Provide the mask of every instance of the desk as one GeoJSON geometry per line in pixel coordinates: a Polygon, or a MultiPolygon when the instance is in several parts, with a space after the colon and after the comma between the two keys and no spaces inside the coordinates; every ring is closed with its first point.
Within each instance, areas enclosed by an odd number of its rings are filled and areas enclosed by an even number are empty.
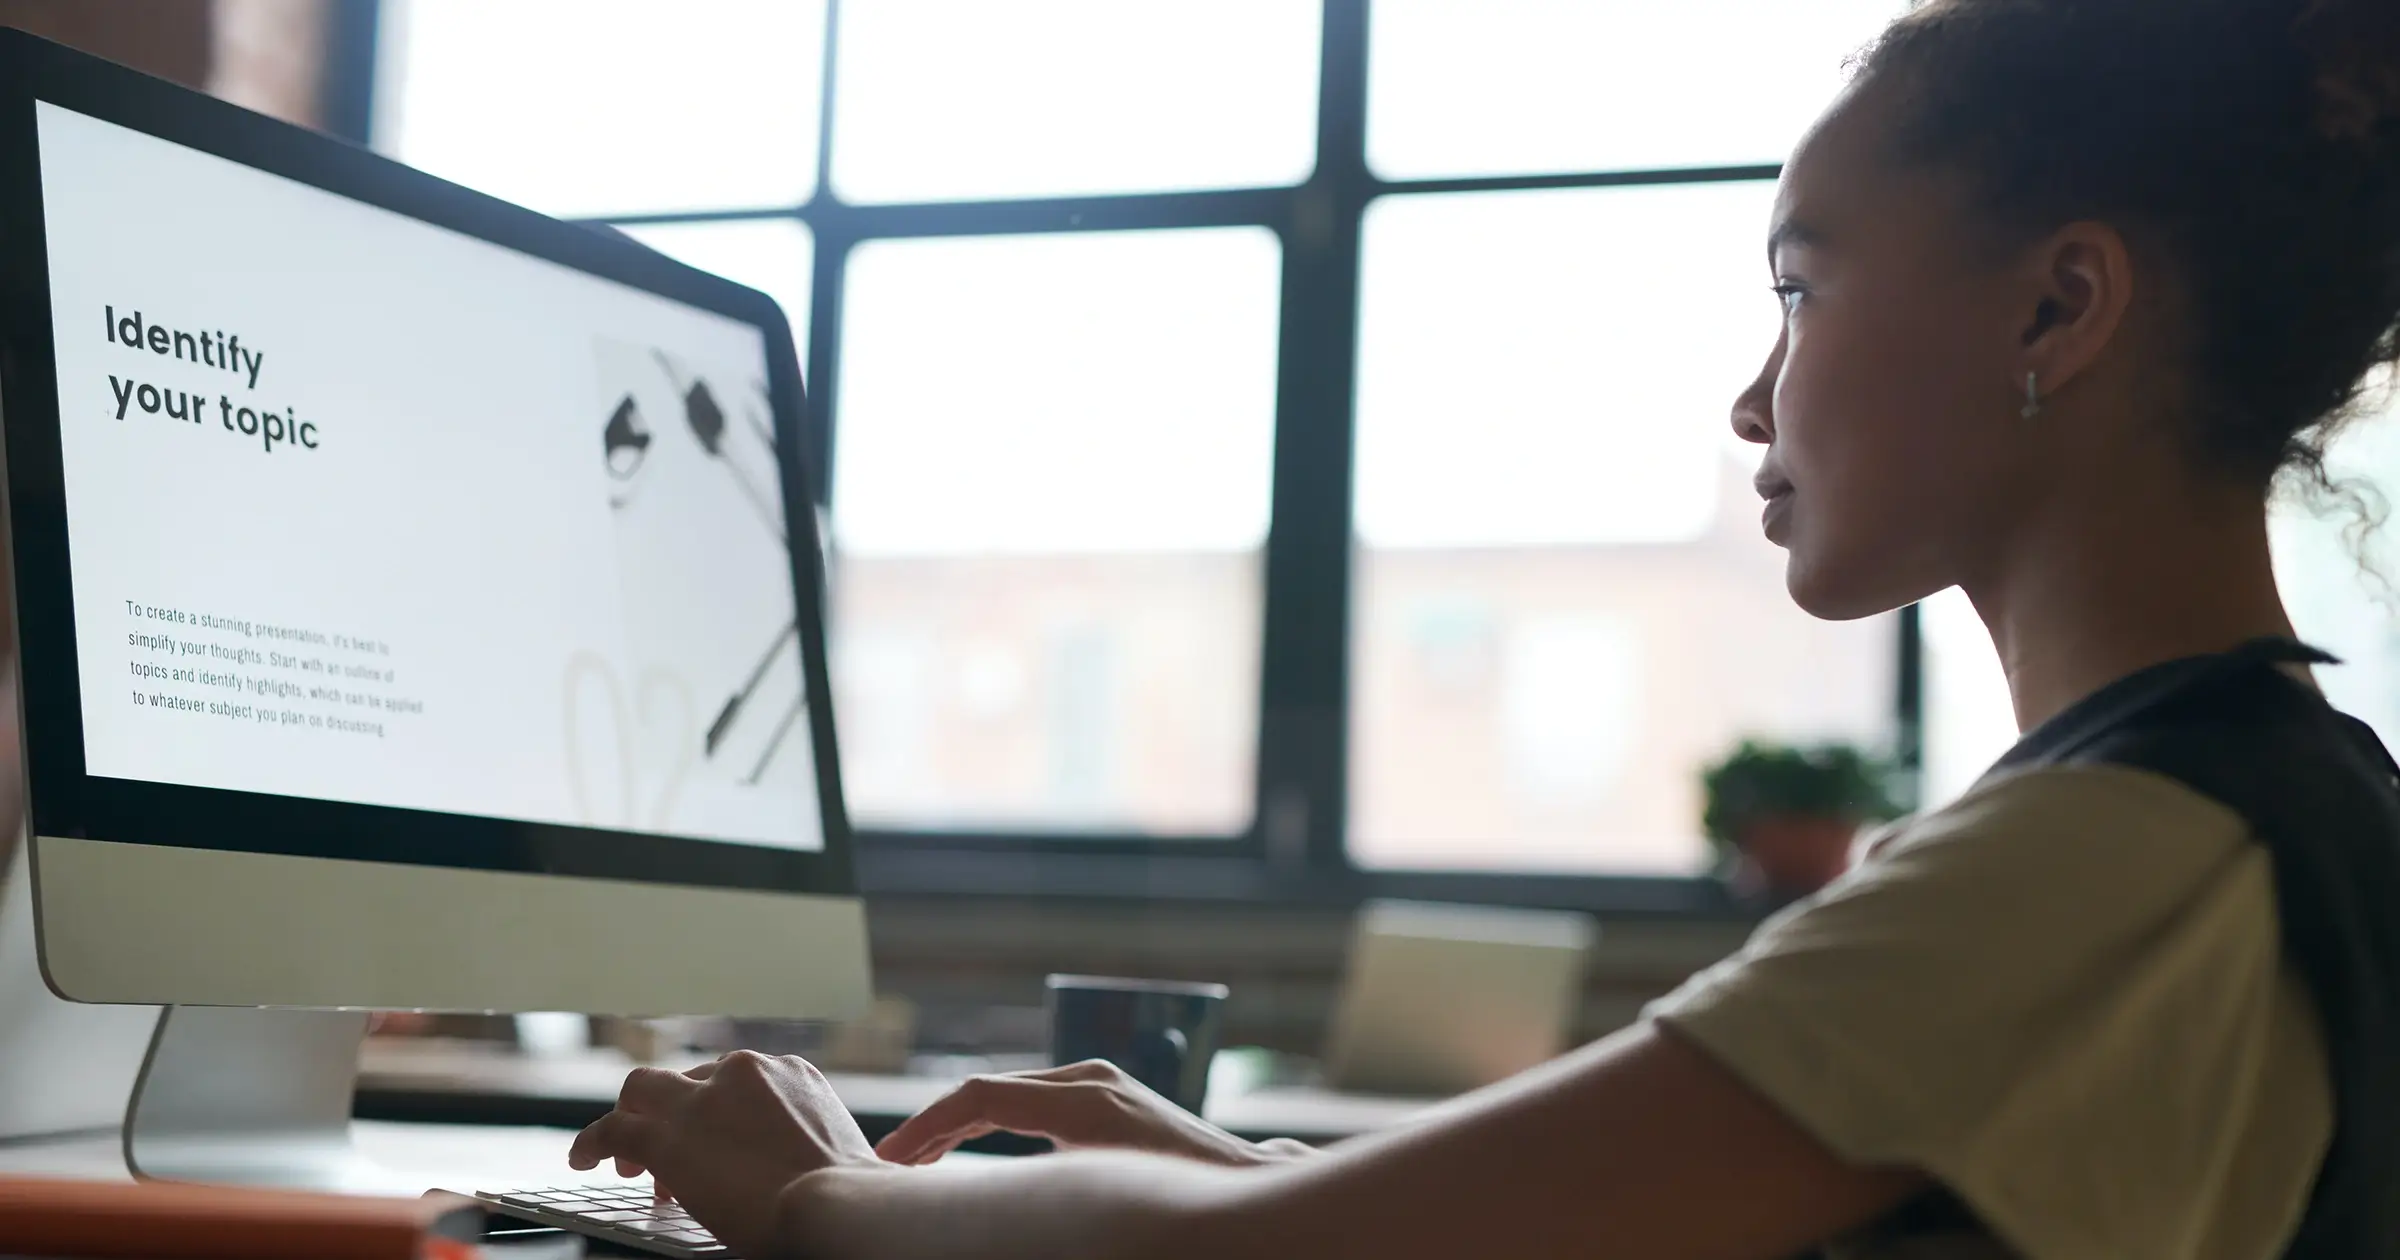
{"type": "MultiPolygon", "coordinates": [[[[574,1134],[559,1128],[357,1121],[352,1128],[353,1162],[339,1187],[314,1187],[358,1194],[414,1197],[431,1188],[467,1192],[570,1185],[616,1186],[622,1183],[609,1165],[582,1172],[568,1167],[567,1153],[574,1134]]],[[[119,1182],[130,1180],[118,1134],[103,1132],[0,1143],[0,1175],[44,1176],[119,1182]]],[[[968,1153],[948,1157],[972,1163],[981,1157],[968,1153]]]]}
{"type": "MultiPolygon", "coordinates": [[[[617,1180],[608,1168],[579,1173],[567,1167],[566,1154],[572,1135],[554,1128],[444,1125],[360,1122],[353,1127],[355,1150],[363,1164],[358,1184],[344,1186],[357,1192],[414,1196],[429,1188],[471,1190],[530,1185],[609,1184],[617,1180]]],[[[112,1131],[84,1135],[0,1143],[0,1174],[56,1176],[112,1181],[128,1180],[120,1136],[112,1131]]]]}
{"type": "MultiPolygon", "coordinates": [[[[553,1058],[534,1058],[511,1051],[466,1049],[454,1043],[417,1045],[372,1041],[363,1056],[354,1112],[362,1120],[579,1128],[604,1114],[613,1103],[631,1064],[619,1054],[596,1052],[553,1058]]],[[[1386,1128],[1424,1110],[1431,1101],[1347,1095],[1319,1089],[1276,1087],[1210,1100],[1205,1117],[1247,1139],[1286,1137],[1320,1145],[1386,1128]]],[[[826,1079],[873,1141],[947,1092],[956,1082],[940,1079],[829,1072],[826,1079]]],[[[988,1140],[968,1148],[1006,1154],[1037,1148],[1019,1141],[988,1140]]],[[[692,1062],[660,1064],[682,1070],[692,1062]]]]}

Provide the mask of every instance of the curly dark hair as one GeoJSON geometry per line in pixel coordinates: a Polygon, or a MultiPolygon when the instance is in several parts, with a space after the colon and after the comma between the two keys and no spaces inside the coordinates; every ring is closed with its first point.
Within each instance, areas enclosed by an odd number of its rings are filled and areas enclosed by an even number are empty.
{"type": "Polygon", "coordinates": [[[2179,400],[2203,465],[2268,493],[2282,473],[2312,490],[2335,491],[2324,467],[2325,442],[2356,409],[2371,371],[2400,357],[2400,0],[1926,0],[1860,56],[1860,81],[1888,81],[1904,94],[1894,142],[1901,161],[1965,174],[1990,225],[2025,240],[2076,219],[2111,222],[2143,257],[2157,258],[2180,300],[2187,397],[2179,400]]]}

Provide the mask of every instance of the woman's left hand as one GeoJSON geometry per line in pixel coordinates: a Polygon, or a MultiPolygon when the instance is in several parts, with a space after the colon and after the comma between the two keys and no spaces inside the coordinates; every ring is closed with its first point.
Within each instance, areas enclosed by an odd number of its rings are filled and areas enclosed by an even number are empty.
{"type": "Polygon", "coordinates": [[[786,1252],[779,1215],[783,1192],[803,1175],[835,1166],[881,1164],[855,1122],[816,1068],[800,1059],[738,1051],[686,1073],[640,1068],[629,1075],[614,1110],[581,1132],[570,1149],[570,1164],[587,1170],[613,1158],[621,1175],[645,1171],[738,1256],[767,1257],[786,1252]]]}

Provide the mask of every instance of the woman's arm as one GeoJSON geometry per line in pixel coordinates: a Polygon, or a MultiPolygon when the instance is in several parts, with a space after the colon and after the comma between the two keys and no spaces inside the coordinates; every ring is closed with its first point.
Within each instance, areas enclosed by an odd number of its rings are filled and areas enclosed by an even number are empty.
{"type": "MultiPolygon", "coordinates": [[[[1690,1257],[1694,1260],[1773,1260],[1878,1217],[1923,1184],[1914,1172],[1847,1166],[1699,1050],[1644,1025],[1525,1076],[1474,1095],[1401,1132],[1353,1141],[1316,1159],[1241,1170],[1155,1157],[1099,1153],[914,1170],[829,1151],[817,1167],[792,1169],[748,1254],[800,1255],[827,1260],[935,1260],[942,1257],[1223,1257],[1404,1260],[1465,1255],[1690,1257]]],[[[758,1186],[756,1123],[727,1126],[723,1141],[692,1125],[682,1141],[666,1141],[669,1127],[636,1114],[625,1132],[642,1134],[651,1163],[597,1124],[577,1146],[580,1159],[635,1152],[712,1227],[729,1209],[716,1207],[716,1184],[758,1186]]]]}
{"type": "Polygon", "coordinates": [[[881,1158],[900,1164],[930,1164],[966,1142],[999,1131],[1049,1139],[1058,1150],[1107,1149],[1167,1154],[1218,1165],[1251,1166],[1314,1155],[1316,1150],[1285,1138],[1252,1143],[1213,1125],[1152,1091],[1112,1064],[1095,1060],[1039,1070],[973,1077],[889,1133],[875,1148],[881,1158]]]}
{"type": "Polygon", "coordinates": [[[1170,1156],[1123,1151],[1091,1151],[919,1168],[892,1165],[834,1167],[794,1180],[779,1200],[778,1255],[811,1260],[890,1260],[947,1257],[1004,1258],[1170,1260],[1183,1256],[1268,1256],[1271,1251],[1234,1241],[1219,1249],[1214,1226],[1265,1167],[1238,1169],[1170,1156]],[[1211,1226],[1206,1241],[1197,1231],[1211,1226]]]}
{"type": "Polygon", "coordinates": [[[1478,1094],[1420,1124],[1350,1144],[1242,1187],[1225,1205],[1225,1223],[1266,1247],[1255,1254],[1340,1260],[1345,1257],[1689,1257],[1695,1260],[1767,1260],[1786,1256],[1875,1219],[1922,1186],[1922,1178],[1908,1170],[1861,1168],[1842,1162],[1768,1102],[1691,1044],[1644,1024],[1574,1055],[1478,1094]]]}

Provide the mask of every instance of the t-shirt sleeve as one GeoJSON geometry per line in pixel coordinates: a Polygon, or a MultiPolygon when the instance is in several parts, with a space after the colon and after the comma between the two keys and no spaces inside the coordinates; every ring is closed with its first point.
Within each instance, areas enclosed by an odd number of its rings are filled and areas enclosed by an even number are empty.
{"type": "Polygon", "coordinates": [[[1901,826],[1851,877],[1764,925],[1744,950],[1654,1005],[1645,1016],[1700,1047],[1847,1161],[1921,1168],[1956,1194],[2009,1246],[2034,1260],[2209,1254],[2191,1232],[2207,1227],[2267,1068],[2276,1019],[2288,1016],[2269,862],[2237,814],[2169,779],[2116,767],[2031,770],[1986,783],[1951,807],[1901,826]]]}

